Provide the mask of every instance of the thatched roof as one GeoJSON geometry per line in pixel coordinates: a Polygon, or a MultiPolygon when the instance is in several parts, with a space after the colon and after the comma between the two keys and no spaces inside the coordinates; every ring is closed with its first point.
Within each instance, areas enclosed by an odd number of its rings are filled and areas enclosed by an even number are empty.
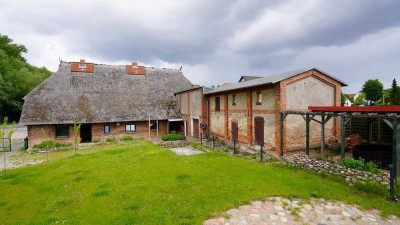
{"type": "Polygon", "coordinates": [[[59,69],[55,73],[26,96],[21,116],[20,123],[25,125],[42,124],[51,124],[72,123],[74,117],[78,118],[79,123],[93,123],[112,122],[135,121],[143,121],[148,120],[149,116],[153,120],[165,120],[169,118],[179,118],[180,116],[174,93],[192,87],[191,82],[183,76],[182,71],[171,69],[145,68],[146,75],[131,75],[127,74],[125,65],[121,66],[111,65],[100,65],[94,64],[93,73],[81,72],[71,72],[71,63],[61,62],[59,69]]]}

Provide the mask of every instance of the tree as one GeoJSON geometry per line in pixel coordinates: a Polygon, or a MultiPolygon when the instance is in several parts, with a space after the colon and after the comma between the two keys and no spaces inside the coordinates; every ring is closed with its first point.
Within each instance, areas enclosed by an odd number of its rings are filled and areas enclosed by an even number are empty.
{"type": "Polygon", "coordinates": [[[361,92],[360,92],[359,96],[354,100],[354,105],[357,106],[362,105],[366,105],[367,103],[366,99],[365,101],[365,95],[366,97],[365,93],[361,92]]]}
{"type": "Polygon", "coordinates": [[[345,95],[342,91],[341,93],[341,106],[344,106],[347,99],[349,99],[347,95],[345,95]]]}
{"type": "Polygon", "coordinates": [[[398,84],[397,83],[395,79],[393,79],[392,85],[390,90],[388,102],[391,105],[400,105],[400,87],[396,85],[398,84]]]}
{"type": "Polygon", "coordinates": [[[78,120],[75,116],[73,119],[74,124],[73,129],[74,133],[73,131],[74,137],[74,144],[75,156],[76,154],[76,153],[78,146],[80,143],[81,142],[80,133],[79,134],[80,130],[81,124],[78,124],[78,120]]]}
{"type": "Polygon", "coordinates": [[[370,106],[371,105],[373,104],[382,98],[383,94],[383,90],[384,86],[383,85],[378,79],[373,80],[369,79],[371,80],[367,80],[364,84],[362,90],[365,94],[365,96],[370,106]]]}
{"type": "Polygon", "coordinates": [[[12,39],[5,35],[0,34],[0,119],[4,117],[8,116],[10,120],[18,120],[22,109],[23,102],[22,98],[45,79],[50,76],[51,72],[44,67],[40,68],[35,67],[26,62],[26,59],[21,55],[27,52],[26,46],[19,44],[14,44],[12,39]]]}

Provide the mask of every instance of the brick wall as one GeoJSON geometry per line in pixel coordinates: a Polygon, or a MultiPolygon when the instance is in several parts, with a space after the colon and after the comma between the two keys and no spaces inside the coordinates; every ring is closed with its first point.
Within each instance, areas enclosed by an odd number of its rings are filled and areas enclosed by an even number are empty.
{"type": "Polygon", "coordinates": [[[181,116],[184,121],[186,121],[186,132],[187,136],[192,137],[194,133],[194,129],[198,129],[199,137],[201,133],[204,135],[206,134],[206,128],[192,127],[192,119],[199,119],[199,124],[203,123],[207,124],[207,118],[206,114],[207,104],[203,97],[203,90],[200,86],[200,88],[193,89],[183,92],[176,94],[176,98],[178,99],[178,106],[181,112],[181,116]]]}
{"type": "MultiPolygon", "coordinates": [[[[272,85],[267,85],[223,93],[219,93],[207,96],[210,105],[209,116],[209,121],[210,135],[214,135],[226,141],[231,141],[231,122],[238,122],[239,128],[239,142],[246,145],[253,145],[255,137],[254,122],[255,117],[264,117],[264,145],[266,149],[275,150],[279,150],[280,142],[280,110],[307,110],[309,105],[327,105],[340,106],[340,98],[341,84],[334,80],[315,70],[312,70],[272,85]],[[220,97],[220,112],[215,111],[215,97],[220,97]],[[262,98],[261,104],[257,104],[257,93],[261,93],[262,98]],[[236,104],[232,106],[233,96],[235,97],[236,104]],[[287,92],[288,87],[296,91],[287,92]],[[299,102],[299,105],[293,104],[299,102]],[[225,103],[226,99],[228,104],[225,103]]],[[[284,133],[285,137],[284,146],[285,150],[297,149],[305,147],[305,122],[301,116],[288,116],[284,123],[284,133]]],[[[311,121],[311,146],[317,146],[320,142],[320,125],[311,121]]],[[[326,137],[327,139],[333,135],[340,136],[338,120],[332,119],[326,126],[326,137]]]]}
{"type": "Polygon", "coordinates": [[[39,143],[45,140],[54,140],[62,142],[68,142],[72,143],[74,142],[73,131],[73,125],[69,125],[69,136],[67,137],[56,137],[55,126],[56,125],[29,125],[31,126],[27,126],[28,138],[28,147],[30,148],[34,145],[39,143]]]}
{"type": "MultiPolygon", "coordinates": [[[[92,141],[96,139],[104,140],[108,137],[114,137],[118,139],[125,135],[129,135],[135,138],[146,138],[149,136],[148,121],[137,121],[133,122],[121,122],[118,127],[115,122],[109,123],[104,123],[92,124],[91,128],[92,134],[92,141]],[[136,132],[125,132],[125,124],[136,124],[136,132]],[[104,125],[110,125],[110,134],[104,134],[104,125]]],[[[69,137],[56,137],[55,132],[55,125],[27,125],[28,136],[29,142],[28,141],[29,148],[38,143],[44,140],[55,140],[61,142],[67,142],[74,143],[73,129],[73,125],[69,125],[69,137]]],[[[164,121],[159,121],[159,129],[158,133],[159,137],[167,133],[167,127],[168,121],[162,120],[164,121]]],[[[151,137],[157,137],[157,130],[150,130],[151,137]]]]}

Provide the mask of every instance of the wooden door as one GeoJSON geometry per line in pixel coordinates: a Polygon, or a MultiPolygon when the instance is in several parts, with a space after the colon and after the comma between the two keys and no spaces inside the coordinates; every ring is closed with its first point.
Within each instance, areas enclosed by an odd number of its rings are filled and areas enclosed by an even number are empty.
{"type": "Polygon", "coordinates": [[[238,140],[238,124],[237,122],[233,122],[231,123],[232,137],[232,141],[236,140],[237,142],[238,140]]]}
{"type": "Polygon", "coordinates": [[[199,138],[199,120],[197,119],[193,119],[193,137],[198,138],[199,138]]]}
{"type": "Polygon", "coordinates": [[[260,145],[264,143],[264,118],[262,117],[255,117],[254,120],[255,127],[254,125],[255,133],[255,144],[260,145]]]}

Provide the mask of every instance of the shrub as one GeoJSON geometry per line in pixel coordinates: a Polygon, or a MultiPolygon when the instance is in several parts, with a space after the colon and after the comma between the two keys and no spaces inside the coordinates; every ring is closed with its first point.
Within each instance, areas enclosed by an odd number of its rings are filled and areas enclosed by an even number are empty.
{"type": "Polygon", "coordinates": [[[125,136],[122,136],[120,140],[123,141],[129,141],[133,140],[133,137],[128,135],[123,135],[125,136]]]}
{"type": "Polygon", "coordinates": [[[368,180],[367,181],[361,182],[357,182],[354,184],[357,189],[363,191],[367,193],[388,197],[388,192],[384,185],[368,180]]]}
{"type": "Polygon", "coordinates": [[[72,146],[72,143],[59,142],[52,140],[45,140],[41,142],[40,143],[33,146],[33,149],[37,150],[38,149],[47,149],[54,148],[67,147],[72,146]]]}
{"type": "Polygon", "coordinates": [[[92,140],[93,143],[97,143],[101,142],[101,139],[100,138],[96,138],[92,140]]]}
{"type": "MultiPolygon", "coordinates": [[[[207,139],[207,142],[212,142],[213,140],[212,136],[208,136],[210,137],[207,137],[206,141],[207,139]]],[[[219,142],[220,140],[218,136],[215,136],[214,140],[215,142],[219,142]]]]}
{"type": "Polygon", "coordinates": [[[366,171],[373,173],[379,173],[380,170],[378,169],[377,165],[372,162],[370,162],[366,163],[362,157],[360,160],[354,159],[344,159],[339,162],[340,165],[350,168],[359,170],[366,171]]]}
{"type": "Polygon", "coordinates": [[[162,140],[165,141],[170,141],[181,140],[185,140],[186,138],[186,136],[185,135],[173,132],[166,134],[161,137],[162,140]]]}
{"type": "Polygon", "coordinates": [[[106,142],[115,142],[115,138],[113,137],[107,137],[106,140],[106,142]]]}

